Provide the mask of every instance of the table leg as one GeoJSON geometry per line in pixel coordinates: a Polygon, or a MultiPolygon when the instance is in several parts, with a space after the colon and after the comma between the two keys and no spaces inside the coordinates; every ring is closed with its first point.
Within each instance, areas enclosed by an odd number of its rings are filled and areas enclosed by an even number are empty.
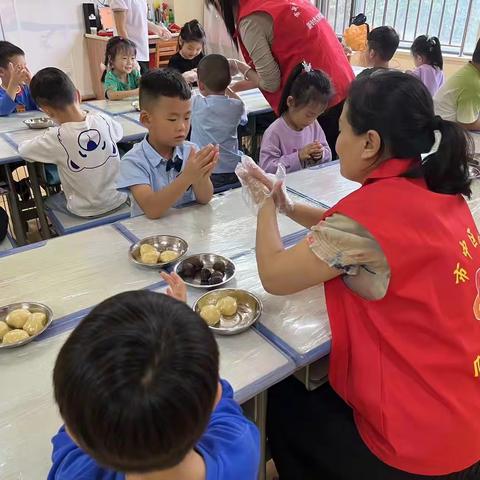
{"type": "Polygon", "coordinates": [[[255,422],[260,432],[260,459],[259,480],[266,480],[266,425],[267,403],[267,390],[257,395],[254,399],[255,422]]]}
{"type": "Polygon", "coordinates": [[[9,208],[9,212],[12,218],[13,232],[14,230],[15,240],[18,246],[22,246],[27,244],[27,239],[26,232],[24,228],[24,222],[22,221],[19,207],[18,202],[15,185],[13,178],[12,173],[8,165],[4,165],[5,178],[7,179],[8,189],[9,208]]]}
{"type": "Polygon", "coordinates": [[[35,163],[26,162],[29,174],[30,181],[33,193],[35,204],[37,210],[37,214],[40,222],[41,230],[41,234],[44,239],[50,238],[50,233],[47,219],[44,208],[42,196],[38,179],[37,171],[35,163]]]}

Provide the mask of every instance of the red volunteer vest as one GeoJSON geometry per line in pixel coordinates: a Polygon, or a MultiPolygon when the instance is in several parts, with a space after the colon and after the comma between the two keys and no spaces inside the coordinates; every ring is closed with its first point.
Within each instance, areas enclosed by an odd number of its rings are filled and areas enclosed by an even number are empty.
{"type": "MultiPolygon", "coordinates": [[[[345,55],[342,47],[329,23],[318,10],[307,0],[240,0],[238,16],[238,22],[255,12],[266,12],[273,18],[273,37],[272,52],[281,70],[281,88],[274,93],[262,92],[277,114],[285,84],[294,67],[304,60],[311,64],[313,68],[320,69],[329,75],[334,85],[336,93],[329,106],[334,106],[346,98],[349,86],[354,78],[352,69],[345,55]]],[[[252,59],[239,37],[240,47],[247,63],[254,68],[252,59]]]]}
{"type": "Polygon", "coordinates": [[[478,293],[480,270],[480,238],[467,204],[461,196],[437,194],[428,190],[423,180],[414,180],[398,177],[411,165],[411,161],[392,159],[381,165],[360,189],[348,196],[326,213],[325,217],[338,213],[348,216],[365,227],[377,240],[386,256],[391,270],[391,279],[386,296],[380,301],[366,301],[347,288],[341,277],[325,283],[326,297],[332,332],[332,347],[329,378],[333,388],[353,409],[356,425],[364,441],[373,453],[384,462],[398,469],[416,474],[441,475],[465,469],[480,459],[480,317],[478,293]]]}

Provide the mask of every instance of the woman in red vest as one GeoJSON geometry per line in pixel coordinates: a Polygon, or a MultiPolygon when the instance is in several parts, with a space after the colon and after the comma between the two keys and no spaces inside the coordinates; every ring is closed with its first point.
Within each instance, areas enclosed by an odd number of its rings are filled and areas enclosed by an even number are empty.
{"type": "Polygon", "coordinates": [[[205,0],[207,5],[213,5],[222,16],[230,35],[237,41],[250,68],[241,70],[245,78],[260,88],[273,109],[277,113],[285,84],[295,66],[304,61],[311,64],[313,68],[322,70],[330,76],[336,92],[330,104],[330,108],[319,118],[319,122],[326,134],[327,140],[333,152],[338,132],[338,122],[349,85],[355,77],[342,47],[329,23],[312,3],[308,0],[205,0]]]}
{"type": "Polygon", "coordinates": [[[471,480],[480,478],[480,299],[480,237],[464,197],[471,194],[468,166],[469,156],[465,134],[458,126],[435,115],[430,94],[418,79],[399,72],[386,72],[353,82],[340,121],[340,133],[337,144],[342,175],[363,185],[328,211],[298,203],[288,208],[288,216],[311,230],[303,241],[286,251],[282,244],[277,224],[276,205],[286,205],[279,188],[268,183],[258,169],[240,176],[245,185],[259,195],[265,189],[258,215],[256,252],[259,274],[264,288],[272,294],[287,295],[324,283],[332,336],[329,383],[310,393],[293,378],[271,389],[266,432],[281,479],[399,480],[435,478],[471,480]],[[268,195],[267,186],[273,189],[273,196],[268,195]]]}

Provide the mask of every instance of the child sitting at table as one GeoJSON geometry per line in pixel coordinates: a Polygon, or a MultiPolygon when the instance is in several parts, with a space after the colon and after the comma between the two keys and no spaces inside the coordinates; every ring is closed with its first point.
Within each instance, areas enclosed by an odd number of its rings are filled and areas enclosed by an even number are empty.
{"type": "Polygon", "coordinates": [[[0,91],[0,116],[4,116],[16,112],[21,112],[38,109],[30,93],[30,88],[31,74],[26,64],[25,55],[23,50],[9,42],[5,41],[0,41],[0,78],[1,82],[0,91]]]}
{"type": "Polygon", "coordinates": [[[233,398],[233,390],[229,383],[219,379],[219,351],[213,335],[204,321],[184,303],[187,291],[181,279],[175,274],[163,277],[170,285],[170,294],[178,299],[150,291],[134,291],[122,293],[106,300],[95,308],[72,333],[63,346],[56,361],[53,376],[55,398],[65,424],[53,438],[52,467],[47,480],[93,479],[98,480],[160,480],[164,479],[199,480],[256,480],[259,466],[259,436],[257,428],[245,417],[233,398]]]}
{"type": "Polygon", "coordinates": [[[280,117],[271,124],[263,136],[260,153],[260,165],[266,172],[275,173],[280,163],[284,166],[287,173],[310,167],[331,160],[332,154],[323,131],[316,118],[325,111],[333,94],[331,82],[327,75],[321,71],[312,69],[310,65],[304,63],[299,65],[294,69],[285,86],[279,109],[280,117]]]}
{"type": "Polygon", "coordinates": [[[429,37],[425,35],[421,35],[415,39],[410,49],[415,63],[415,69],[408,72],[421,80],[430,92],[433,97],[444,82],[443,63],[443,59],[440,41],[437,37],[429,37]]]}
{"type": "Polygon", "coordinates": [[[171,57],[168,66],[170,68],[174,68],[182,74],[189,84],[196,85],[197,81],[197,67],[204,56],[203,51],[206,36],[203,28],[199,21],[195,19],[188,22],[183,26],[180,32],[178,41],[179,49],[177,53],[171,57]]]}
{"type": "Polygon", "coordinates": [[[47,198],[47,204],[50,208],[71,213],[81,217],[93,217],[105,214],[116,209],[126,202],[127,195],[116,190],[115,181],[119,168],[119,155],[116,143],[123,137],[122,127],[109,116],[97,112],[87,113],[82,110],[80,104],[80,94],[71,80],[64,72],[56,68],[51,67],[40,70],[31,81],[32,96],[43,111],[60,125],[49,129],[43,134],[18,146],[21,157],[28,161],[52,164],[57,166],[64,193],[47,198]]]}
{"type": "Polygon", "coordinates": [[[471,131],[480,131],[480,38],[476,45],[471,61],[467,63],[450,77],[437,92],[434,98],[435,112],[445,120],[453,121],[458,123],[465,129],[471,131]]]}
{"type": "Polygon", "coordinates": [[[160,218],[171,208],[195,201],[205,205],[212,199],[213,187],[210,178],[218,160],[218,146],[208,145],[197,152],[195,145],[185,140],[190,128],[191,106],[191,90],[181,74],[171,69],[150,71],[143,75],[140,82],[140,121],[148,131],[147,137],[123,157],[117,182],[117,188],[129,192],[132,198],[132,217],[144,213],[150,218],[160,218]]]}
{"type": "Polygon", "coordinates": [[[105,58],[106,71],[103,72],[102,81],[104,83],[105,97],[110,100],[120,100],[134,96],[138,96],[138,89],[140,78],[140,72],[137,67],[136,56],[136,45],[130,40],[117,36],[110,39],[107,44],[105,58]]]}
{"type": "Polygon", "coordinates": [[[245,105],[238,95],[231,91],[228,87],[231,81],[229,61],[223,55],[213,54],[203,58],[198,67],[198,82],[201,95],[195,95],[192,100],[192,123],[191,140],[200,147],[213,143],[219,145],[220,153],[219,162],[211,177],[212,182],[215,189],[230,185],[238,185],[238,179],[235,174],[235,169],[243,154],[239,150],[237,129],[239,125],[245,125],[248,121],[245,105]]]}
{"type": "Polygon", "coordinates": [[[392,59],[399,45],[399,36],[393,27],[386,26],[380,26],[370,31],[367,38],[367,43],[366,60],[367,64],[370,68],[363,70],[356,78],[360,78],[371,75],[374,71],[388,69],[390,60],[392,59]]]}

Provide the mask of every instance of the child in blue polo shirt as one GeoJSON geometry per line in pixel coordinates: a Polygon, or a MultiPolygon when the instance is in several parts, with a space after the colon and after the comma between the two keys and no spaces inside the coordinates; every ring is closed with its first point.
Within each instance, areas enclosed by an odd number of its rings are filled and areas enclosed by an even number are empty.
{"type": "Polygon", "coordinates": [[[0,94],[0,116],[5,116],[15,112],[22,112],[32,110],[38,110],[37,106],[31,97],[29,86],[31,79],[31,74],[26,64],[24,51],[11,43],[6,41],[0,41],[0,77],[1,81],[0,94]]]}
{"type": "Polygon", "coordinates": [[[256,480],[259,466],[259,436],[257,428],[244,417],[239,406],[235,403],[231,386],[219,378],[219,353],[214,337],[206,323],[182,301],[186,299],[186,288],[179,276],[163,274],[164,279],[170,284],[169,296],[144,290],[121,293],[101,303],[83,320],[66,341],[57,358],[53,376],[55,398],[65,424],[53,439],[52,467],[47,480],[93,479],[98,480],[162,480],[167,479],[196,480],[256,480]]]}
{"type": "Polygon", "coordinates": [[[117,185],[118,190],[128,190],[132,199],[132,216],[144,213],[150,218],[159,218],[171,208],[193,201],[206,205],[212,198],[213,188],[210,177],[217,163],[219,154],[218,147],[210,144],[199,150],[191,143],[185,141],[190,128],[191,106],[191,90],[181,74],[173,70],[151,70],[141,78],[139,91],[140,113],[140,121],[149,131],[145,139],[128,152],[122,160],[117,185]]]}

